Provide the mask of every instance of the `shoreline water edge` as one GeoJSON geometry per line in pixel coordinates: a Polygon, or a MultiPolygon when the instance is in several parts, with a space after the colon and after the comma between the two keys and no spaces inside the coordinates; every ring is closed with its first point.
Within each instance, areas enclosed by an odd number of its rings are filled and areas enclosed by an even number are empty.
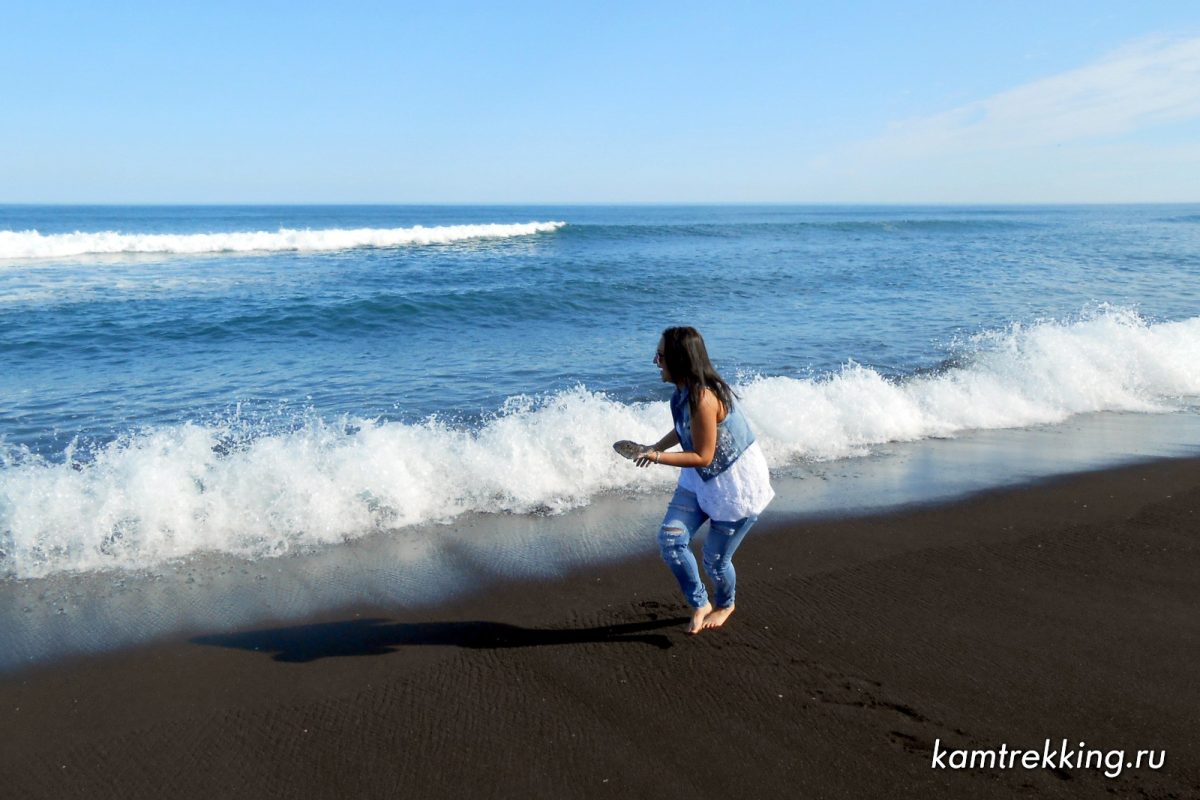
{"type": "MultiPolygon", "coordinates": [[[[552,577],[587,567],[637,557],[651,550],[665,494],[652,490],[599,496],[584,507],[557,514],[465,514],[444,523],[386,530],[293,553],[248,559],[221,553],[201,553],[159,563],[151,568],[60,572],[37,578],[0,581],[0,674],[70,657],[125,648],[189,633],[229,632],[265,621],[295,620],[365,604],[383,608],[428,608],[499,582],[552,577]]],[[[776,497],[765,516],[785,525],[951,502],[973,494],[1142,461],[1200,455],[1200,414],[1102,414],[1079,416],[1064,424],[1027,429],[984,431],[954,438],[875,447],[872,455],[775,470],[776,497]]]]}

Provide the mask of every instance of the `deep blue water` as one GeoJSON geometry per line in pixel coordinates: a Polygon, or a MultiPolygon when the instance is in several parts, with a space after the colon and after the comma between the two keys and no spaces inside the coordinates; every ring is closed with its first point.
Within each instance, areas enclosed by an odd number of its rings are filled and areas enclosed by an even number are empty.
{"type": "Polygon", "coordinates": [[[562,220],[567,226],[551,233],[440,244],[303,252],[107,255],[0,260],[0,437],[50,456],[76,435],[103,441],[134,428],[240,414],[261,417],[349,414],[412,421],[435,413],[469,422],[497,409],[511,395],[552,393],[580,384],[626,401],[659,398],[651,361],[657,334],[666,324],[693,324],[704,332],[718,366],[730,374],[814,376],[852,360],[897,377],[953,360],[965,336],[1017,322],[1071,319],[1103,303],[1136,310],[1148,321],[1188,319],[1200,306],[1200,207],[868,208],[836,207],[0,207],[0,231],[193,234],[302,228],[352,229],[562,220]]]}

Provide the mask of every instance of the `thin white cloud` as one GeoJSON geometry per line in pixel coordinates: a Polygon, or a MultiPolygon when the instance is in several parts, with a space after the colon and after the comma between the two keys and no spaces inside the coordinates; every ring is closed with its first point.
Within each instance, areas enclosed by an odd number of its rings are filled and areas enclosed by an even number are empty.
{"type": "Polygon", "coordinates": [[[882,135],[854,147],[859,155],[871,154],[890,158],[988,152],[1055,145],[1121,135],[1167,123],[1200,117],[1200,37],[1195,38],[1142,40],[1108,55],[1097,63],[1034,81],[939,114],[895,123],[882,135]]]}

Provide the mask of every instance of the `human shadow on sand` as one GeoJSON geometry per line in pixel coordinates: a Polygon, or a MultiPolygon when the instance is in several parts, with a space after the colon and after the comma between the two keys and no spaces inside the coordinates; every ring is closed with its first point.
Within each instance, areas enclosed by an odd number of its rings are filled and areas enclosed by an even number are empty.
{"type": "Polygon", "coordinates": [[[670,638],[663,634],[645,633],[652,630],[682,625],[688,621],[682,617],[586,628],[552,629],[537,629],[487,621],[396,623],[380,618],[360,619],[236,633],[199,636],[189,640],[197,644],[249,650],[271,654],[274,661],[300,663],[327,657],[346,656],[384,655],[404,646],[427,645],[454,646],[475,649],[491,649],[591,643],[641,643],[664,649],[672,646],[670,638]]]}

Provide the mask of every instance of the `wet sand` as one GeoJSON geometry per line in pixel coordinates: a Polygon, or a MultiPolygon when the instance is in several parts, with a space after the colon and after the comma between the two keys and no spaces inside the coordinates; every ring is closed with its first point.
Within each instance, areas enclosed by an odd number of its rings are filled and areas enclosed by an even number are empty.
{"type": "Polygon", "coordinates": [[[816,522],[765,518],[738,552],[739,607],[726,627],[690,638],[683,631],[685,609],[648,533],[644,557],[577,571],[557,581],[507,583],[420,613],[397,608],[350,608],[299,624],[201,636],[72,660],[0,677],[0,785],[10,797],[632,797],[804,796],[819,797],[1200,797],[1200,668],[1200,460],[1180,459],[1096,472],[980,495],[950,504],[816,522]],[[1092,749],[1167,751],[1162,769],[1124,769],[1116,779],[1093,769],[933,769],[933,749],[1037,748],[1064,738],[1092,749]]]}

